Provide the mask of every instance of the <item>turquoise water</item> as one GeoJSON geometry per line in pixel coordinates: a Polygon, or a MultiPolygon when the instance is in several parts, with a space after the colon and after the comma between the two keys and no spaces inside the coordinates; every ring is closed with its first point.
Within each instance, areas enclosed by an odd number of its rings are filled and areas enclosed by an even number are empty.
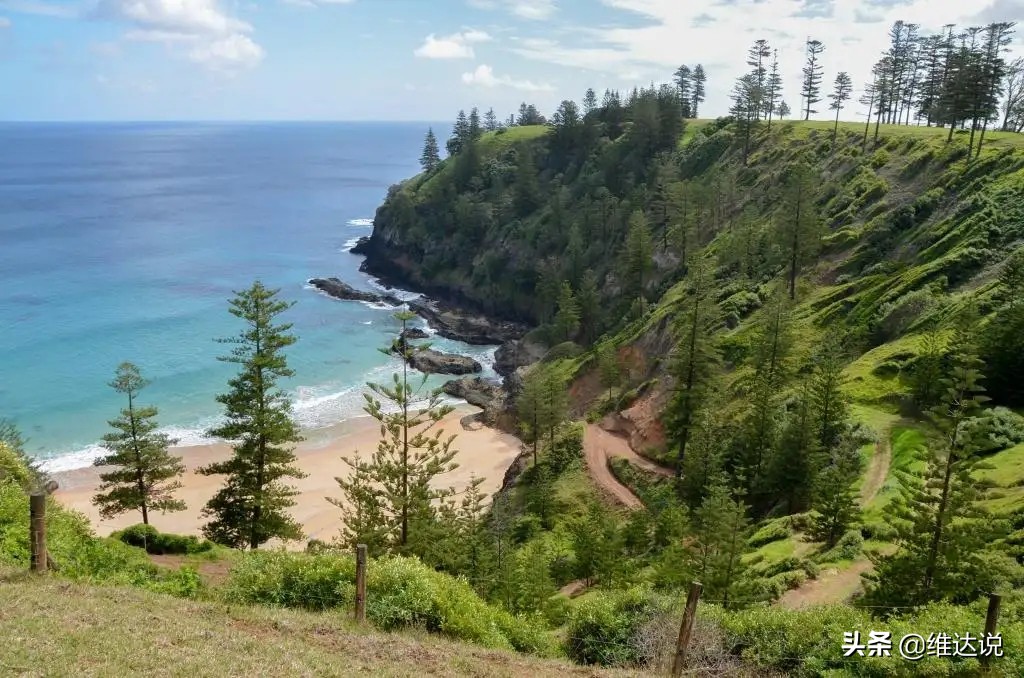
{"type": "MultiPolygon", "coordinates": [[[[120,361],[134,361],[152,381],[142,400],[160,407],[160,422],[185,445],[207,442],[202,433],[218,416],[215,394],[222,391],[234,367],[215,360],[226,348],[213,340],[235,334],[240,326],[226,311],[230,293],[260,279],[297,304],[285,315],[300,340],[288,353],[297,376],[284,385],[293,398],[297,420],[307,430],[328,426],[361,413],[363,382],[387,378],[395,365],[376,350],[396,331],[390,310],[327,298],[305,285],[309,277],[333,275],[365,289],[375,283],[357,270],[361,258],[347,252],[355,239],[370,232],[370,221],[388,186],[415,173],[425,124],[0,124],[0,405],[0,417],[12,420],[28,439],[28,451],[57,469],[86,464],[97,451],[95,444],[122,403],[107,384],[120,361]]],[[[491,350],[441,340],[437,347],[473,354],[486,362],[491,350]]]]}

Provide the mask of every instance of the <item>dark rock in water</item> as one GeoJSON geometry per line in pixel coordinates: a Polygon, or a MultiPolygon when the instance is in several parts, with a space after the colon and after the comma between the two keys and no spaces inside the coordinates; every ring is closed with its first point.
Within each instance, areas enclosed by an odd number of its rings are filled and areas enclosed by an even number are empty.
{"type": "Polygon", "coordinates": [[[352,300],[388,304],[394,306],[399,306],[404,302],[392,295],[382,295],[375,293],[358,290],[337,278],[332,277],[324,279],[318,278],[310,279],[308,282],[319,290],[335,298],[346,300],[352,300]]]}
{"type": "Polygon", "coordinates": [[[364,236],[359,238],[355,245],[348,250],[351,254],[365,255],[369,252],[370,246],[370,236],[364,236]]]}
{"type": "Polygon", "coordinates": [[[505,341],[495,352],[495,372],[507,377],[520,367],[531,365],[541,360],[547,351],[546,347],[542,344],[529,341],[525,338],[505,341]]]}
{"type": "Polygon", "coordinates": [[[479,377],[463,377],[445,383],[442,388],[446,394],[466,400],[469,404],[486,409],[496,402],[504,399],[504,393],[500,384],[495,381],[479,377]]]}
{"type": "Polygon", "coordinates": [[[416,350],[408,359],[410,366],[422,372],[432,374],[450,374],[459,375],[479,372],[483,369],[479,363],[470,357],[444,353],[431,349],[416,350]]]}
{"type": "Polygon", "coordinates": [[[443,391],[449,395],[463,399],[470,404],[479,407],[483,410],[479,415],[479,421],[488,426],[492,426],[510,432],[515,432],[517,423],[514,417],[509,414],[509,400],[507,394],[501,384],[494,380],[477,377],[461,377],[463,378],[448,381],[443,387],[443,391]]]}
{"type": "Polygon", "coordinates": [[[437,331],[443,337],[476,345],[488,345],[497,344],[523,336],[528,328],[524,325],[514,322],[491,319],[481,315],[454,308],[439,302],[422,299],[417,299],[407,302],[410,309],[428,321],[437,331]]]}
{"type": "Polygon", "coordinates": [[[400,335],[401,338],[408,339],[424,339],[430,336],[427,332],[419,328],[406,328],[400,335]]]}

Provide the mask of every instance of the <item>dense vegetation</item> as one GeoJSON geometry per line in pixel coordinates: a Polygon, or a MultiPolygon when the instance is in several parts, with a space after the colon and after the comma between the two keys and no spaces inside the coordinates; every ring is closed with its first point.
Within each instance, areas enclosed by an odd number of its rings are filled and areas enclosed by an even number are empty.
{"type": "MultiPolygon", "coordinates": [[[[144,553],[200,556],[220,548],[138,526],[105,541],[92,538],[82,518],[54,508],[54,554],[65,576],[119,582],[232,602],[323,610],[348,609],[354,594],[353,544],[371,547],[369,619],[382,629],[417,627],[494,647],[606,664],[656,666],[671,656],[682,590],[694,578],[705,584],[694,664],[715,671],[737,668],[805,675],[881,675],[893,667],[881,658],[842,658],[839,644],[845,631],[981,632],[986,593],[1004,592],[1004,672],[1012,676],[1024,669],[1024,565],[1023,391],[1024,267],[1024,145],[1014,132],[985,133],[1001,111],[1008,131],[1021,114],[1016,69],[1002,57],[1012,26],[1004,23],[925,39],[900,21],[864,100],[876,128],[839,122],[854,87],[846,73],[836,74],[831,95],[822,91],[821,42],[808,40],[800,122],[786,122],[776,55],[765,40],[754,43],[728,118],[696,121],[705,83],[703,67],[679,67],[672,84],[563,102],[549,120],[526,103],[506,126],[492,114],[460,114],[444,160],[431,130],[421,159],[425,172],[388,192],[367,250],[371,269],[387,266],[415,285],[498,315],[528,320],[537,326],[524,341],[546,346],[546,357],[507,380],[525,446],[513,481],[489,503],[474,481],[462,494],[442,483],[457,461],[456,444],[434,428],[449,409],[409,376],[408,357],[423,347],[399,338],[384,351],[405,357],[391,384],[371,384],[365,410],[381,424],[382,441],[370,459],[354,459],[334,501],[345,519],[342,534],[301,554],[257,551],[265,541],[301,535],[288,513],[297,431],[275,380],[290,374],[283,350],[296,339],[273,318],[288,306],[258,283],[232,300],[231,312],[248,323],[227,359],[241,367],[221,401],[230,421],[215,433],[235,441],[233,458],[205,470],[228,478],[208,508],[208,538],[241,549],[223,586],[205,591],[194,570],[158,570],[144,553]],[[621,459],[611,469],[644,505],[628,512],[611,508],[587,479],[583,451],[587,423],[646,407],[653,422],[632,428],[645,456],[671,471],[657,475],[621,459]],[[773,604],[829,571],[866,573],[834,606],[791,612],[773,604]],[[827,98],[835,121],[806,121],[827,98]]],[[[8,433],[0,458],[0,562],[23,565],[28,555],[24,487],[37,482],[8,433]]],[[[907,670],[959,676],[976,670],[976,659],[925,661],[907,670]]],[[[174,478],[164,439],[149,443],[174,478]]],[[[128,467],[137,436],[122,447],[128,467]]],[[[134,494],[124,508],[143,508],[134,494]]]]}

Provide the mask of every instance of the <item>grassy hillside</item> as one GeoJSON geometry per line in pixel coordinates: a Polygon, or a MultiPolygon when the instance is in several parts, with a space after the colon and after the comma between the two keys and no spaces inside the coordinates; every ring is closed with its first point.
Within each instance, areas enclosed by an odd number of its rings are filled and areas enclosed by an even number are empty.
{"type": "Polygon", "coordinates": [[[316,613],[177,599],[136,589],[79,584],[0,569],[0,638],[0,673],[7,675],[53,675],[250,676],[254,675],[383,676],[408,676],[413,669],[417,674],[449,676],[569,676],[630,675],[622,672],[608,672],[446,641],[425,633],[383,634],[351,624],[341,612],[316,613]]]}

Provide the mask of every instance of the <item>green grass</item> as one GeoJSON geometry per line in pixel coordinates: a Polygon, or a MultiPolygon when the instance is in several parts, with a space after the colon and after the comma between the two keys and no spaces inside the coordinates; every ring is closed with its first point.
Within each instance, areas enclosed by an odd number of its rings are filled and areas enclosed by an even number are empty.
{"type": "Polygon", "coordinates": [[[536,659],[514,653],[451,642],[422,632],[385,634],[352,624],[346,612],[320,613],[183,600],[135,589],[91,586],[0,569],[0,675],[137,676],[254,676],[258,675],[379,676],[436,675],[499,676],[631,675],[575,666],[563,661],[536,659]]]}
{"type": "Polygon", "coordinates": [[[882,520],[882,511],[891,500],[898,496],[899,490],[899,480],[894,471],[922,471],[925,463],[918,458],[925,447],[926,441],[924,434],[919,430],[911,428],[897,427],[892,430],[891,439],[892,460],[889,473],[884,484],[874,499],[864,510],[864,522],[868,523],[882,520]]]}
{"type": "Polygon", "coordinates": [[[905,356],[915,355],[920,348],[921,339],[920,335],[906,335],[894,341],[881,345],[862,355],[847,366],[844,373],[847,379],[844,391],[857,403],[878,405],[879,403],[892,402],[895,396],[903,395],[909,393],[909,388],[902,378],[899,366],[900,360],[905,356]]]}
{"type": "MultiPolygon", "coordinates": [[[[949,132],[948,128],[942,128],[921,126],[891,125],[882,124],[879,128],[879,137],[883,141],[896,137],[922,140],[944,145],[949,132]]],[[[1010,132],[992,131],[986,131],[983,149],[1024,148],[1024,135],[1010,132]]],[[[784,121],[781,126],[790,126],[797,131],[806,131],[815,130],[832,132],[834,125],[833,121],[811,120],[813,121],[784,121]]],[[[863,136],[865,125],[864,121],[857,122],[840,120],[839,125],[840,133],[846,132],[863,136]]],[[[970,132],[958,130],[954,134],[952,143],[965,142],[969,138],[970,132]]],[[[873,122],[870,126],[868,138],[870,149],[874,138],[875,126],[873,122]]],[[[975,145],[978,141],[979,132],[975,137],[975,145]]]]}
{"type": "Polygon", "coordinates": [[[994,468],[978,472],[978,476],[988,479],[995,483],[999,487],[993,491],[994,497],[985,503],[986,508],[996,514],[1008,514],[1020,510],[1024,505],[1024,443],[990,456],[987,461],[994,468]]]}

